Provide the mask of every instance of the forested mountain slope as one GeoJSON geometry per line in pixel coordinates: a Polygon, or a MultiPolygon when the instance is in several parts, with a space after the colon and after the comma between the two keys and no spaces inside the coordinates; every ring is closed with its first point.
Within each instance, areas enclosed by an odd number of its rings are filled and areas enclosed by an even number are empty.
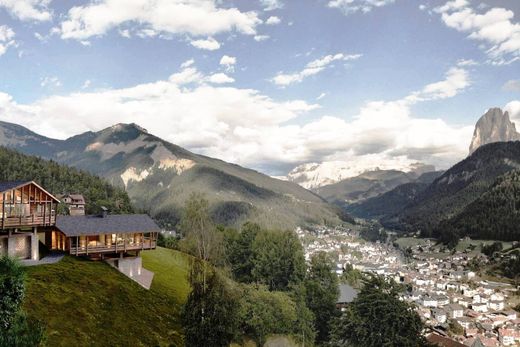
{"type": "Polygon", "coordinates": [[[24,155],[16,151],[0,147],[0,181],[33,180],[50,192],[55,195],[65,193],[80,193],[85,196],[87,203],[87,213],[93,213],[97,212],[99,206],[105,206],[109,209],[111,213],[128,213],[133,211],[128,195],[123,189],[113,186],[103,179],[83,171],[33,156],[24,155]]]}
{"type": "Polygon", "coordinates": [[[479,148],[471,155],[448,170],[418,195],[416,199],[400,212],[390,218],[385,218],[384,223],[388,225],[397,225],[407,230],[421,230],[429,233],[438,226],[440,222],[451,218],[462,212],[466,207],[477,199],[488,190],[498,177],[520,167],[520,142],[501,142],[488,144],[479,148]]]}

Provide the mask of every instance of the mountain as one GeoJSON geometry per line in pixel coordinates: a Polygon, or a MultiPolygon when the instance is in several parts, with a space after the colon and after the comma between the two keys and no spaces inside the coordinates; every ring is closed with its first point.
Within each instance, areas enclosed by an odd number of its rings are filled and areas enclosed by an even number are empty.
{"type": "Polygon", "coordinates": [[[484,193],[455,216],[447,220],[442,222],[438,228],[438,233],[443,233],[448,232],[456,235],[457,239],[463,236],[469,236],[473,238],[490,239],[496,239],[510,241],[516,241],[520,239],[520,231],[518,227],[520,223],[520,170],[515,170],[498,177],[494,184],[484,193]]]}
{"type": "Polygon", "coordinates": [[[480,147],[471,155],[448,170],[425,189],[404,209],[390,218],[383,219],[383,223],[387,226],[397,226],[409,230],[420,230],[431,232],[436,229],[442,221],[452,218],[460,213],[489,189],[498,177],[511,171],[520,168],[520,142],[498,142],[485,145],[480,147]]]}
{"type": "Polygon", "coordinates": [[[288,181],[296,183],[308,189],[316,190],[320,187],[333,184],[344,180],[358,176],[366,172],[375,171],[384,171],[393,170],[407,172],[425,172],[434,170],[431,166],[420,163],[406,164],[397,167],[395,163],[375,162],[372,160],[363,160],[359,159],[354,162],[336,161],[331,161],[319,163],[308,163],[300,165],[293,169],[284,179],[288,181]]]}
{"type": "Polygon", "coordinates": [[[87,132],[62,141],[44,137],[20,126],[8,123],[0,123],[0,132],[2,136],[0,144],[28,154],[33,154],[84,170],[104,177],[117,186],[124,187],[137,208],[148,212],[166,227],[172,227],[179,219],[183,204],[190,195],[195,192],[204,193],[210,202],[213,214],[217,222],[228,225],[236,225],[246,220],[256,221],[264,226],[274,228],[288,228],[307,223],[338,222],[337,214],[322,198],[294,183],[275,179],[264,174],[216,159],[195,154],[183,148],[158,138],[135,124],[118,124],[98,132],[87,132]]]}
{"type": "Polygon", "coordinates": [[[422,170],[418,172],[413,171],[408,173],[396,170],[376,170],[372,171],[367,171],[355,177],[348,178],[333,184],[324,186],[314,189],[315,192],[330,202],[343,206],[346,204],[354,204],[376,196],[380,195],[389,191],[400,185],[413,182],[417,179],[419,174],[422,170]]]}
{"type": "Polygon", "coordinates": [[[443,173],[442,171],[436,171],[423,174],[414,181],[400,185],[389,191],[380,195],[365,200],[355,204],[347,205],[346,208],[347,212],[356,217],[371,219],[379,219],[394,215],[400,212],[409,204],[413,202],[421,192],[425,190],[433,181],[443,173]]]}
{"type": "Polygon", "coordinates": [[[476,149],[485,144],[496,142],[503,142],[520,140],[520,135],[516,130],[515,124],[510,120],[508,112],[504,112],[499,108],[491,108],[480,118],[476,124],[469,150],[471,155],[476,149]]]}

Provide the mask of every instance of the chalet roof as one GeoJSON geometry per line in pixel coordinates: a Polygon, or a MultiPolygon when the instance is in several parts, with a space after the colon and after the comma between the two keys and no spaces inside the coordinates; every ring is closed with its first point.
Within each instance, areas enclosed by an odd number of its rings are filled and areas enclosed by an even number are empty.
{"type": "Polygon", "coordinates": [[[85,200],[83,195],[81,194],[65,194],[60,197],[63,198],[69,197],[75,202],[73,203],[80,204],[85,204],[85,200]]]}
{"type": "Polygon", "coordinates": [[[0,193],[2,193],[24,185],[29,183],[31,182],[23,181],[8,181],[4,182],[0,182],[0,193]]]}
{"type": "Polygon", "coordinates": [[[0,193],[2,193],[31,184],[33,184],[43,191],[54,200],[59,203],[59,199],[54,196],[34,181],[26,181],[18,180],[16,181],[8,181],[0,182],[0,193]]]}
{"type": "Polygon", "coordinates": [[[119,233],[159,232],[161,230],[153,220],[147,214],[134,214],[132,215],[108,215],[104,217],[96,216],[58,216],[56,222],[56,227],[67,236],[72,236],[93,235],[119,233]]]}

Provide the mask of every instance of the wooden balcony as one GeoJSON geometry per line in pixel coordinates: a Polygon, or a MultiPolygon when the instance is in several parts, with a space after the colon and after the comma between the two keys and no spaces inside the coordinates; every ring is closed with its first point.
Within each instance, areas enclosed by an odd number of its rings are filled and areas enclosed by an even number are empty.
{"type": "Polygon", "coordinates": [[[4,218],[0,218],[0,227],[3,229],[8,228],[27,227],[46,226],[50,226],[55,225],[56,221],[56,216],[54,212],[45,216],[41,215],[19,216],[7,216],[4,218]]]}
{"type": "Polygon", "coordinates": [[[89,245],[81,246],[77,247],[73,246],[70,247],[70,255],[84,255],[102,253],[114,253],[132,251],[147,250],[156,249],[156,241],[144,240],[144,242],[136,243],[119,242],[115,244],[109,246],[105,245],[89,245]]]}

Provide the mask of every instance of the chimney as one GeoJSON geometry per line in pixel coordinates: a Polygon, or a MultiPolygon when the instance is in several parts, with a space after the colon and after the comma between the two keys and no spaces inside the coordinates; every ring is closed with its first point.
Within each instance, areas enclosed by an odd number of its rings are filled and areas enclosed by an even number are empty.
{"type": "Polygon", "coordinates": [[[102,218],[106,218],[108,215],[108,210],[105,206],[101,206],[101,213],[100,217],[102,218]]]}

